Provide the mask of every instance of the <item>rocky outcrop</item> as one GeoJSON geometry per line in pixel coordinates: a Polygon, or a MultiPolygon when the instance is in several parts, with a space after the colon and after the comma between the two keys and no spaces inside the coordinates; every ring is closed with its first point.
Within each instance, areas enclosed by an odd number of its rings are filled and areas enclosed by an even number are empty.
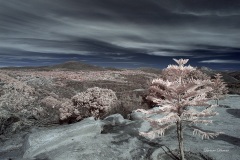
{"type": "Polygon", "coordinates": [[[120,115],[118,114],[107,117],[104,121],[97,120],[96,122],[93,118],[88,118],[78,123],[70,125],[57,127],[59,128],[40,131],[35,133],[31,134],[27,137],[23,147],[24,152],[23,159],[40,159],[63,160],[69,159],[74,160],[78,160],[113,159],[145,159],[149,156],[147,150],[151,147],[143,142],[141,137],[138,136],[139,128],[145,128],[143,122],[144,121],[134,122],[125,119],[120,115]]]}
{"type": "Polygon", "coordinates": [[[93,117],[91,119],[87,119],[79,123],[71,125],[62,126],[59,128],[49,130],[45,130],[37,132],[33,134],[30,134],[25,142],[23,147],[25,151],[23,158],[31,159],[38,158],[49,158],[53,159],[53,154],[56,156],[55,154],[58,153],[56,157],[54,159],[58,158],[59,155],[62,159],[67,159],[67,155],[63,155],[59,154],[62,153],[67,150],[70,146],[74,146],[74,144],[82,143],[83,141],[87,139],[91,139],[95,136],[101,133],[102,127],[102,125],[100,121],[94,121],[93,117]]]}
{"type": "MultiPolygon", "coordinates": [[[[15,137],[13,137],[3,144],[0,144],[0,160],[6,160],[12,159],[15,160],[160,160],[158,159],[169,160],[173,159],[177,154],[176,150],[178,147],[176,135],[176,131],[174,127],[167,131],[164,137],[159,138],[152,141],[139,136],[139,131],[148,131],[150,127],[148,122],[142,120],[143,114],[134,111],[131,115],[131,120],[125,119],[119,114],[112,115],[102,120],[94,120],[94,118],[87,118],[80,122],[68,125],[63,125],[47,128],[38,128],[32,129],[30,133],[26,136],[19,134],[15,137]]],[[[204,140],[199,137],[193,136],[192,131],[186,128],[184,134],[184,142],[187,159],[201,160],[205,159],[231,160],[240,159],[239,152],[240,147],[239,128],[238,130],[239,118],[238,114],[239,108],[239,96],[235,95],[234,96],[230,96],[225,100],[221,100],[219,104],[229,106],[228,108],[222,107],[217,108],[217,112],[219,112],[220,116],[215,116],[212,125],[205,126],[203,127],[207,130],[221,131],[225,133],[214,139],[204,140]]]]}

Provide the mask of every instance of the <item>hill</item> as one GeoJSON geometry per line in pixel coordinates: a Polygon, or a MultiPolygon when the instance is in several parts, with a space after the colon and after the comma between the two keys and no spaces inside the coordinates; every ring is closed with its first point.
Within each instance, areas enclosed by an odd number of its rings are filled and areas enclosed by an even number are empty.
{"type": "Polygon", "coordinates": [[[107,70],[102,67],[89,64],[78,61],[68,61],[63,63],[47,66],[35,66],[17,67],[5,67],[0,69],[11,70],[21,70],[19,71],[26,70],[45,71],[58,70],[76,71],[84,70],[95,71],[100,71],[107,70]]]}
{"type": "Polygon", "coordinates": [[[102,67],[89,64],[80,62],[78,61],[69,61],[67,62],[51,66],[45,67],[46,68],[53,69],[68,70],[83,70],[96,71],[100,71],[107,70],[102,67]]]}

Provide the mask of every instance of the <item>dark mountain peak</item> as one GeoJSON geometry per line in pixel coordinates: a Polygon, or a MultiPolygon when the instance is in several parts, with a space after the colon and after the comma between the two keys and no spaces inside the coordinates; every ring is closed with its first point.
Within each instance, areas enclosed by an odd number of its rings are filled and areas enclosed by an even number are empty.
{"type": "Polygon", "coordinates": [[[93,71],[94,70],[98,71],[105,70],[103,67],[93,65],[81,62],[82,61],[69,61],[59,64],[48,67],[52,69],[57,69],[72,70],[89,70],[93,71]]]}

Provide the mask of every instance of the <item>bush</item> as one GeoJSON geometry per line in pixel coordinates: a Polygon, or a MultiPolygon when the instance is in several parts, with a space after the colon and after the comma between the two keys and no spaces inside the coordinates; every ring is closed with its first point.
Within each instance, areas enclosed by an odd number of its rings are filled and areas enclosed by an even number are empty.
{"type": "Polygon", "coordinates": [[[61,105],[60,110],[59,108],[60,114],[60,119],[63,120],[75,118],[77,121],[87,117],[93,116],[97,119],[102,118],[107,115],[116,104],[117,102],[117,98],[115,92],[109,89],[104,89],[96,87],[92,88],[88,88],[85,92],[81,92],[76,95],[72,97],[71,101],[67,101],[61,105]]]}
{"type": "Polygon", "coordinates": [[[51,96],[48,96],[44,98],[40,101],[40,105],[41,103],[42,105],[50,108],[54,108],[60,106],[61,104],[61,102],[57,99],[51,96]]]}
{"type": "Polygon", "coordinates": [[[2,134],[6,134],[14,132],[16,132],[25,126],[26,126],[30,123],[27,120],[28,117],[33,114],[34,111],[32,107],[37,97],[36,97],[35,93],[35,89],[23,82],[17,80],[11,77],[6,74],[0,73],[1,88],[0,105],[0,135],[2,134]]]}

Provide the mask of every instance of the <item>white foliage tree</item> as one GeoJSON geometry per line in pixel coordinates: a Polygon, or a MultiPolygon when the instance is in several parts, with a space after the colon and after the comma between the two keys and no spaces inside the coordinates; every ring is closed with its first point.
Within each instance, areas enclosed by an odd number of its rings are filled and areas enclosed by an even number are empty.
{"type": "Polygon", "coordinates": [[[212,89],[213,89],[211,93],[212,98],[216,100],[216,104],[219,105],[219,100],[225,97],[228,91],[227,87],[226,86],[226,85],[222,79],[222,75],[218,73],[214,75],[214,79],[212,79],[213,84],[212,85],[212,89]]]}
{"type": "Polygon", "coordinates": [[[180,60],[173,59],[179,65],[169,65],[163,72],[165,78],[154,79],[150,88],[155,91],[147,98],[152,101],[159,106],[157,110],[148,110],[138,109],[137,111],[144,113],[147,117],[145,119],[149,122],[153,129],[149,132],[140,132],[140,136],[141,135],[147,138],[153,139],[160,136],[164,136],[165,130],[172,126],[176,125],[177,129],[177,134],[180,157],[181,160],[185,159],[184,153],[183,136],[183,125],[186,124],[193,129],[193,134],[201,135],[203,139],[204,138],[211,138],[220,134],[220,132],[206,132],[193,126],[199,123],[205,124],[212,123],[212,121],[208,119],[206,120],[203,118],[217,115],[217,113],[213,111],[215,106],[210,106],[208,103],[207,93],[212,92],[212,84],[211,80],[203,76],[205,78],[198,78],[195,73],[199,72],[194,67],[190,66],[185,66],[189,59],[178,59],[180,60]],[[154,114],[164,114],[163,118],[156,119],[150,117],[154,114]],[[203,107],[199,111],[199,107],[203,107]]]}

